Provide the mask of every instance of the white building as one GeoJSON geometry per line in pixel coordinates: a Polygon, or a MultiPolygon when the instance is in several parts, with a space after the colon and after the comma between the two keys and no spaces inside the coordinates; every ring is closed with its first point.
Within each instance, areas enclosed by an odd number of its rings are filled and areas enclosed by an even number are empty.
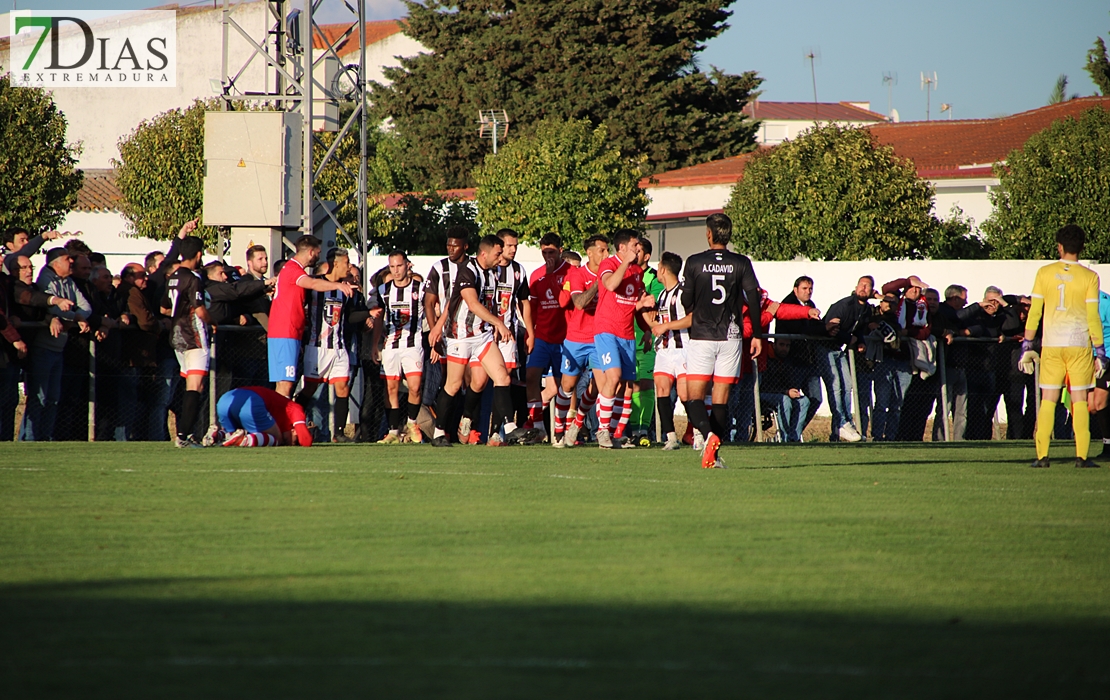
{"type": "Polygon", "coordinates": [[[834,122],[848,126],[868,126],[887,121],[884,115],[870,111],[870,102],[847,102],[829,103],[761,101],[757,99],[745,105],[743,109],[744,114],[761,122],[756,137],[757,144],[772,145],[795,138],[804,131],[819,123],[834,122]]]}
{"type": "MultiPolygon", "coordinates": [[[[126,237],[127,223],[117,209],[119,194],[113,183],[111,160],[119,157],[117,144],[142,122],[168,110],[189,107],[197,100],[218,97],[222,72],[223,15],[221,6],[161,7],[177,11],[177,74],[175,87],[125,88],[60,88],[53,90],[53,99],[68,121],[67,140],[82,145],[78,165],[86,173],[86,184],[76,207],[60,225],[60,230],[81,231],[92,248],[105,253],[114,272],[146,251],[164,248],[168,243],[126,237]]],[[[404,34],[397,20],[367,22],[367,78],[384,82],[384,67],[400,64],[396,57],[414,55],[424,47],[404,34]]],[[[231,18],[261,43],[273,21],[266,1],[248,0],[231,5],[231,18]]],[[[273,72],[256,58],[237,82],[245,90],[261,90],[274,83],[273,72]]],[[[229,42],[229,63],[233,72],[246,62],[252,51],[247,43],[233,36],[229,42]]],[[[358,56],[358,27],[338,50],[341,62],[357,64],[358,56]]],[[[10,63],[9,38],[0,37],[0,65],[5,71],[10,63]]],[[[325,26],[321,28],[330,40],[342,34],[352,23],[325,26]]],[[[6,35],[9,31],[8,16],[0,16],[0,29],[6,35]]],[[[242,265],[242,251],[233,251],[231,262],[242,265]]],[[[318,36],[314,43],[318,50],[325,46],[318,36]]]]}

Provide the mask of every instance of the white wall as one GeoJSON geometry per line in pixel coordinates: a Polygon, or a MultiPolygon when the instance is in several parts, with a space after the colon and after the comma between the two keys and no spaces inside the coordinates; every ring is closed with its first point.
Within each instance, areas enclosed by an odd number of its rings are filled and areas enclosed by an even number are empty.
{"type": "MultiPolygon", "coordinates": [[[[796,138],[805,131],[813,128],[817,123],[813,121],[791,120],[780,120],[768,119],[761,121],[760,127],[756,135],[756,141],[761,144],[772,145],[796,138]]],[[[872,121],[837,121],[838,125],[852,127],[871,126],[877,123],[872,121]]]]}
{"type": "Polygon", "coordinates": [[[649,216],[708,210],[718,210],[723,208],[728,201],[734,183],[683,186],[681,187],[649,187],[644,190],[650,200],[647,210],[649,216]]]}
{"type": "MultiPolygon", "coordinates": [[[[392,66],[400,66],[400,61],[396,58],[400,56],[405,57],[412,56],[428,50],[421,44],[403,33],[399,32],[367,47],[366,56],[366,62],[367,80],[385,84],[390,82],[384,77],[384,68],[392,66]]],[[[357,64],[358,60],[358,51],[342,57],[345,62],[357,64]]]]}

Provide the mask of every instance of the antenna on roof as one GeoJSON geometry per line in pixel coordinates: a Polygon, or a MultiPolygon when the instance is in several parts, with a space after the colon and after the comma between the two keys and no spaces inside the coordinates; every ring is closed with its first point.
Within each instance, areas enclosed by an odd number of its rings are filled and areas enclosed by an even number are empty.
{"type": "Polygon", "coordinates": [[[893,121],[892,90],[893,86],[897,84],[898,80],[898,76],[897,72],[884,72],[883,74],[882,83],[888,88],[888,119],[893,121]]]}
{"type": "Polygon", "coordinates": [[[810,65],[813,90],[813,94],[815,125],[818,120],[819,112],[815,71],[815,63],[821,60],[820,47],[809,47],[803,55],[804,60],[808,61],[810,65]]]}
{"type": "Polygon", "coordinates": [[[930,121],[931,101],[931,93],[937,89],[937,75],[934,70],[931,77],[927,76],[923,71],[921,74],[921,89],[927,92],[927,106],[926,121],[930,121]]]}

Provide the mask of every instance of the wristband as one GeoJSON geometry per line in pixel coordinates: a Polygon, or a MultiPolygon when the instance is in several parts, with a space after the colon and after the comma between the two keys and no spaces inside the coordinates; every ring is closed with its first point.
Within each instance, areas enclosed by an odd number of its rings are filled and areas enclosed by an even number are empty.
{"type": "Polygon", "coordinates": [[[1100,359],[1105,360],[1107,356],[1106,357],[1105,347],[1100,345],[1094,347],[1094,353],[1095,357],[1100,359]]]}
{"type": "Polygon", "coordinates": [[[1033,341],[1027,339],[1023,339],[1021,346],[1022,353],[1030,351],[1033,349],[1033,341]]]}

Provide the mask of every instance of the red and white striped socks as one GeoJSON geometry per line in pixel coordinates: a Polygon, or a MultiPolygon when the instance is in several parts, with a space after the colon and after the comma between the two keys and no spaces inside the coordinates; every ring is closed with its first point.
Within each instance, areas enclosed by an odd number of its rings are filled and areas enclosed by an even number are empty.
{"type": "Polygon", "coordinates": [[[542,426],[543,422],[543,405],[542,401],[530,401],[527,403],[528,413],[528,420],[525,427],[529,429],[534,429],[538,426],[542,426]]]}
{"type": "Polygon", "coordinates": [[[575,420],[575,425],[580,428],[584,425],[585,418],[593,408],[597,399],[596,395],[591,397],[587,392],[579,396],[579,400],[575,420]]]}
{"type": "Polygon", "coordinates": [[[608,431],[611,427],[615,401],[615,397],[607,397],[599,394],[597,406],[599,429],[608,431]]]}
{"type": "Polygon", "coordinates": [[[571,400],[571,396],[565,393],[563,389],[559,387],[556,395],[554,404],[555,408],[555,415],[553,420],[554,426],[554,432],[557,434],[565,432],[567,417],[569,412],[571,400]]]}
{"type": "Polygon", "coordinates": [[[248,433],[238,445],[242,447],[264,447],[275,446],[279,443],[276,437],[267,433],[248,433]]]}

